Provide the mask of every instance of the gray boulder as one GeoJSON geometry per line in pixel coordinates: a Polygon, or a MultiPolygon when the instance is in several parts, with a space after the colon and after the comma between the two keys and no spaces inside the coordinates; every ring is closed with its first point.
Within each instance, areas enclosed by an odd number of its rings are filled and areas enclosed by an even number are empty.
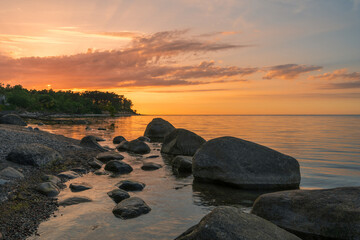
{"type": "Polygon", "coordinates": [[[142,191],[144,189],[145,185],[144,183],[136,181],[128,180],[123,180],[116,184],[116,186],[123,190],[128,191],[142,191]]]}
{"type": "Polygon", "coordinates": [[[298,188],[300,183],[300,169],[298,161],[291,157],[261,145],[255,143],[232,137],[221,137],[206,142],[197,152],[193,158],[193,174],[196,180],[216,182],[224,183],[246,189],[291,189],[298,188]]]}
{"type": "Polygon", "coordinates": [[[193,156],[200,147],[206,142],[203,138],[192,132],[185,129],[176,129],[172,131],[172,132],[165,136],[161,151],[163,153],[174,155],[178,155],[193,156]]]}
{"type": "Polygon", "coordinates": [[[360,239],[360,187],[341,187],[341,188],[318,190],[301,190],[285,191],[265,194],[260,196],[254,203],[252,213],[257,215],[270,221],[282,228],[286,229],[296,234],[304,239],[360,239]]]}
{"type": "Polygon", "coordinates": [[[144,136],[148,137],[152,140],[150,141],[163,141],[164,137],[173,130],[176,128],[172,125],[172,124],[165,120],[161,118],[154,118],[147,126],[145,132],[144,131],[144,136]]]}
{"type": "Polygon", "coordinates": [[[123,141],[117,146],[116,147],[117,150],[122,152],[130,150],[129,149],[129,142],[125,140],[123,141]]]}
{"type": "Polygon", "coordinates": [[[113,199],[114,201],[114,202],[118,203],[125,199],[130,198],[130,195],[125,191],[121,189],[115,189],[107,193],[109,197],[113,199]]]}
{"type": "Polygon", "coordinates": [[[100,153],[95,157],[102,162],[107,162],[113,160],[120,160],[124,159],[124,156],[116,152],[112,151],[108,152],[104,152],[100,153]]]}
{"type": "Polygon", "coordinates": [[[11,179],[23,179],[24,177],[24,175],[22,173],[15,169],[11,167],[7,167],[3,169],[0,172],[0,178],[11,179]]]}
{"type": "Polygon", "coordinates": [[[100,145],[99,144],[97,141],[95,136],[89,135],[90,136],[85,136],[85,137],[81,139],[80,146],[85,147],[92,148],[103,152],[108,151],[100,145]]]}
{"type": "Polygon", "coordinates": [[[142,170],[147,171],[151,171],[156,170],[162,168],[162,165],[156,163],[150,162],[146,162],[148,163],[143,163],[143,166],[141,168],[142,170]]]}
{"type": "Polygon", "coordinates": [[[150,147],[144,142],[137,139],[130,141],[128,145],[128,151],[139,154],[146,154],[150,152],[150,147]]]}
{"type": "Polygon", "coordinates": [[[207,240],[211,239],[216,240],[294,240],[301,240],[298,237],[278,227],[274,224],[268,221],[254,215],[242,212],[240,209],[233,207],[218,207],[201,219],[201,221],[196,225],[190,228],[178,237],[175,240],[207,240]]]}
{"type": "Polygon", "coordinates": [[[62,172],[57,175],[58,177],[66,179],[74,179],[79,177],[81,176],[77,173],[73,171],[64,171],[66,172],[62,172]]]}
{"type": "Polygon", "coordinates": [[[91,161],[88,163],[92,168],[96,169],[100,169],[102,167],[103,163],[100,161],[96,159],[92,160],[94,161],[91,161]]]}
{"type": "Polygon", "coordinates": [[[24,122],[22,118],[17,115],[13,114],[8,114],[6,115],[5,115],[1,117],[0,118],[0,124],[8,124],[13,125],[26,126],[28,125],[24,122]]]}
{"type": "Polygon", "coordinates": [[[114,136],[113,143],[115,144],[119,144],[123,141],[126,141],[125,137],[121,136],[116,136],[115,138],[114,136]]]}
{"type": "Polygon", "coordinates": [[[115,160],[111,160],[106,164],[104,169],[108,171],[110,171],[119,174],[124,174],[129,173],[133,171],[133,169],[130,165],[125,163],[121,161],[115,160]]]}
{"type": "Polygon", "coordinates": [[[80,183],[71,183],[70,186],[69,186],[72,192],[77,192],[84,191],[90,189],[92,189],[92,186],[91,185],[87,183],[82,182],[80,183]]]}
{"type": "Polygon", "coordinates": [[[172,168],[175,173],[191,173],[192,171],[192,157],[188,156],[183,156],[179,155],[174,158],[172,162],[172,168]]]}
{"type": "Polygon", "coordinates": [[[49,197],[53,197],[57,196],[60,192],[58,187],[53,183],[51,182],[46,182],[39,184],[35,189],[42,194],[45,195],[49,197]]]}
{"type": "Polygon", "coordinates": [[[151,211],[151,208],[141,199],[137,197],[132,197],[124,200],[117,204],[112,211],[115,216],[120,218],[123,219],[128,219],[137,217],[143,214],[145,214],[151,211]]]}
{"type": "Polygon", "coordinates": [[[67,206],[74,205],[87,202],[92,202],[92,199],[91,199],[87,197],[80,196],[76,196],[74,197],[70,197],[64,200],[59,202],[59,206],[67,206]]]}
{"type": "Polygon", "coordinates": [[[62,160],[62,156],[58,152],[53,149],[46,146],[39,144],[34,143],[30,144],[21,144],[15,147],[7,156],[7,160],[13,162],[24,165],[30,165],[39,167],[46,165],[50,163],[55,163],[62,160]]]}

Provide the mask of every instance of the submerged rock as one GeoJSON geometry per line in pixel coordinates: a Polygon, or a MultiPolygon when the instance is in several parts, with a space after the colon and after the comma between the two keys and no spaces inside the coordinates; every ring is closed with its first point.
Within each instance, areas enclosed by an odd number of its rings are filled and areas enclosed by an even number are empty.
{"type": "Polygon", "coordinates": [[[126,191],[142,191],[144,189],[145,185],[144,183],[136,181],[128,180],[123,180],[116,184],[117,187],[126,191]]]}
{"type": "Polygon", "coordinates": [[[124,200],[117,204],[112,211],[115,216],[124,219],[128,219],[137,217],[143,214],[145,214],[151,211],[151,208],[141,199],[137,197],[132,197],[124,200]]]}
{"type": "Polygon", "coordinates": [[[5,115],[1,117],[0,118],[0,124],[8,124],[13,125],[26,126],[28,125],[24,122],[22,118],[17,115],[13,114],[8,114],[6,115],[5,115]]]}
{"type": "Polygon", "coordinates": [[[90,136],[85,136],[85,137],[81,139],[80,146],[85,147],[92,148],[103,152],[108,151],[100,145],[99,144],[97,141],[95,136],[89,135],[90,136]]]}
{"type": "Polygon", "coordinates": [[[173,130],[176,128],[172,125],[172,124],[165,120],[161,118],[154,118],[147,126],[145,132],[144,131],[144,136],[148,137],[152,140],[150,141],[163,141],[164,137],[173,130]]]}
{"type": "Polygon", "coordinates": [[[76,196],[74,197],[70,197],[64,200],[59,202],[59,206],[67,206],[74,205],[87,202],[92,202],[92,199],[91,199],[87,197],[76,196]]]}
{"type": "Polygon", "coordinates": [[[124,156],[116,152],[112,151],[108,152],[104,152],[100,153],[95,157],[102,162],[107,162],[113,160],[120,160],[124,159],[124,156]]]}
{"type": "Polygon", "coordinates": [[[22,173],[15,169],[11,167],[7,167],[3,169],[0,172],[0,178],[11,179],[23,179],[24,177],[24,175],[22,173]]]}
{"type": "Polygon", "coordinates": [[[300,169],[298,161],[291,157],[261,145],[255,143],[232,137],[221,137],[206,142],[197,152],[193,158],[193,175],[196,180],[209,181],[225,183],[241,188],[250,189],[289,189],[298,188],[300,183],[300,169]]]}
{"type": "Polygon", "coordinates": [[[144,142],[137,139],[133,140],[128,143],[128,151],[139,154],[146,154],[150,152],[150,149],[148,145],[144,142]]]}
{"type": "Polygon", "coordinates": [[[121,189],[115,189],[107,193],[109,197],[113,199],[114,201],[114,202],[118,203],[125,199],[130,198],[130,195],[125,191],[121,189]]]}
{"type": "Polygon", "coordinates": [[[108,171],[114,172],[118,174],[124,174],[129,173],[133,171],[133,169],[130,165],[125,163],[121,161],[115,160],[111,160],[106,164],[104,169],[108,171]]]}
{"type": "Polygon", "coordinates": [[[162,165],[156,163],[148,162],[147,163],[143,163],[143,167],[142,165],[141,169],[147,171],[151,171],[156,170],[162,168],[162,165]]]}
{"type": "Polygon", "coordinates": [[[178,237],[175,239],[180,240],[207,240],[211,239],[216,240],[294,240],[301,240],[298,237],[278,227],[274,224],[268,221],[254,215],[242,212],[240,209],[233,207],[227,207],[217,207],[203,218],[201,220],[198,224],[190,228],[178,237]]]}
{"type": "Polygon", "coordinates": [[[79,177],[81,176],[77,173],[73,171],[64,171],[66,172],[62,172],[57,175],[58,177],[68,179],[74,179],[79,177]]]}
{"type": "Polygon", "coordinates": [[[115,144],[119,144],[123,141],[126,141],[125,137],[121,136],[116,136],[115,138],[114,136],[113,143],[115,144]]]}
{"type": "Polygon", "coordinates": [[[60,192],[59,189],[54,183],[50,182],[46,182],[39,184],[36,188],[36,190],[42,194],[47,196],[49,197],[53,197],[57,196],[60,192]]]}
{"type": "Polygon", "coordinates": [[[192,171],[192,157],[188,156],[183,156],[179,155],[174,158],[172,162],[172,168],[175,173],[191,173],[192,171]]]}
{"type": "Polygon", "coordinates": [[[70,186],[69,186],[72,192],[77,192],[84,191],[90,189],[92,189],[92,186],[91,185],[87,183],[82,182],[80,183],[71,183],[70,186]]]}
{"type": "Polygon", "coordinates": [[[297,190],[277,192],[262,195],[254,202],[252,213],[257,215],[270,221],[282,228],[286,229],[296,234],[304,239],[360,239],[360,187],[342,187],[340,188],[317,190],[297,190]]]}
{"type": "Polygon", "coordinates": [[[46,165],[50,163],[55,163],[62,160],[62,156],[58,152],[53,149],[48,147],[41,144],[31,143],[33,144],[21,144],[17,146],[8,154],[7,159],[9,161],[24,165],[30,165],[39,167],[46,165]]]}
{"type": "Polygon", "coordinates": [[[206,142],[203,138],[192,132],[185,129],[176,129],[172,131],[172,132],[165,136],[161,151],[163,153],[174,155],[180,155],[193,156],[198,149],[206,142]]]}

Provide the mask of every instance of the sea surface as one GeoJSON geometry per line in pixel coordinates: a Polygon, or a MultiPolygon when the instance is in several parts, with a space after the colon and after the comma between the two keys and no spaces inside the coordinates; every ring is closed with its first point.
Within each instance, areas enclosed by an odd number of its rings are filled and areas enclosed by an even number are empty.
{"type": "MultiPolygon", "coordinates": [[[[207,184],[193,183],[193,176],[174,176],[168,159],[159,153],[160,145],[152,142],[151,146],[152,152],[144,156],[124,154],[126,162],[130,164],[135,169],[132,173],[115,178],[108,176],[98,176],[91,173],[84,176],[80,179],[75,179],[65,183],[68,185],[73,182],[86,182],[93,185],[93,189],[78,193],[72,193],[67,187],[59,196],[60,200],[73,196],[87,196],[93,199],[93,202],[66,207],[61,207],[50,220],[41,224],[37,235],[28,239],[172,239],[179,235],[197,222],[216,206],[223,205],[237,206],[249,213],[253,202],[263,192],[239,190],[207,184]],[[110,190],[115,189],[114,185],[122,179],[131,179],[147,183],[144,191],[131,193],[131,195],[141,197],[152,208],[151,212],[134,219],[124,220],[115,217],[112,213],[112,209],[116,204],[105,194],[110,190]],[[162,164],[164,167],[158,170],[149,172],[141,170],[142,163],[151,161],[162,164]],[[151,155],[160,155],[156,158],[145,159],[151,155]]],[[[85,130],[85,125],[50,125],[38,126],[41,130],[63,135],[73,138],[80,139],[86,135],[95,135],[106,139],[100,144],[115,147],[112,143],[113,137],[121,135],[130,140],[142,136],[148,123],[155,117],[161,117],[169,121],[177,128],[183,128],[193,131],[207,140],[223,136],[233,136],[261,144],[296,158],[300,162],[301,172],[301,189],[318,189],[360,185],[360,116],[205,116],[138,116],[98,119],[92,119],[91,130],[85,130]],[[97,130],[103,126],[106,130],[97,130]]]]}

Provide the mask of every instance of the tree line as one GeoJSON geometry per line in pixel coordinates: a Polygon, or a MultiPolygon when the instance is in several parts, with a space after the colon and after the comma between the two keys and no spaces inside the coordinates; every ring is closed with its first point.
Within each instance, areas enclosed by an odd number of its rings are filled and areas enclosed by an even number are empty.
{"type": "Polygon", "coordinates": [[[0,111],[5,110],[23,110],[31,112],[36,112],[38,111],[56,113],[81,114],[100,114],[106,112],[110,113],[112,115],[123,112],[128,113],[136,113],[136,110],[132,110],[133,102],[122,95],[119,95],[113,92],[90,91],[80,92],[66,91],[42,90],[29,90],[24,88],[20,85],[11,86],[2,84],[0,82],[0,111]]]}

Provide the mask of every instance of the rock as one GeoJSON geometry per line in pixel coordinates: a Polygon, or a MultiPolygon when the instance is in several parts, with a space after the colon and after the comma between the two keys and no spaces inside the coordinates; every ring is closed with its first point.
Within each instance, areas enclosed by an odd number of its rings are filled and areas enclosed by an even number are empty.
{"type": "Polygon", "coordinates": [[[192,132],[184,129],[175,129],[169,134],[165,136],[161,151],[163,153],[174,155],[178,155],[193,156],[198,149],[206,142],[203,138],[192,132]]]}
{"type": "Polygon", "coordinates": [[[40,131],[39,128],[36,127],[32,130],[36,131],[40,131]]]}
{"type": "Polygon", "coordinates": [[[145,136],[141,136],[136,139],[144,142],[150,142],[151,141],[150,138],[149,138],[145,136]]]}
{"type": "Polygon", "coordinates": [[[0,240],[3,240],[4,239],[2,233],[0,231],[0,240]]]}
{"type": "Polygon", "coordinates": [[[15,169],[11,167],[7,167],[3,169],[0,172],[0,178],[11,179],[20,179],[24,178],[24,175],[22,173],[15,169]]]}
{"type": "Polygon", "coordinates": [[[97,143],[96,138],[95,136],[89,135],[90,136],[86,136],[83,138],[82,139],[80,143],[80,146],[85,147],[92,148],[103,152],[108,151],[105,149],[97,143]]]}
{"type": "Polygon", "coordinates": [[[123,136],[116,136],[115,138],[114,136],[113,143],[115,144],[119,144],[123,141],[127,141],[126,140],[123,136]]]}
{"type": "Polygon", "coordinates": [[[162,165],[156,163],[148,162],[147,163],[143,163],[143,167],[142,165],[141,169],[147,171],[151,171],[156,170],[162,168],[162,165]]]}
{"type": "Polygon", "coordinates": [[[91,130],[91,127],[87,126],[86,126],[85,130],[91,130]]]}
{"type": "Polygon", "coordinates": [[[201,220],[198,224],[190,228],[178,237],[175,240],[207,240],[211,239],[218,240],[296,240],[301,240],[298,237],[278,227],[274,224],[268,221],[254,215],[242,212],[239,208],[223,206],[221,207],[217,207],[204,217],[201,220]]]}
{"type": "Polygon", "coordinates": [[[44,166],[51,163],[55,163],[62,160],[62,156],[58,152],[53,149],[43,145],[35,143],[30,144],[21,144],[17,146],[8,154],[7,159],[9,161],[24,165],[30,165],[39,167],[44,166]]]}
{"type": "Polygon", "coordinates": [[[62,172],[57,175],[58,177],[68,179],[74,179],[79,177],[81,176],[77,173],[73,171],[64,171],[66,172],[62,172]]]}
{"type": "Polygon", "coordinates": [[[67,206],[83,203],[88,202],[92,202],[92,200],[90,198],[86,197],[76,196],[78,197],[70,197],[64,200],[59,202],[59,206],[67,206]]]}
{"type": "MultiPolygon", "coordinates": [[[[10,180],[0,179],[0,186],[3,185],[4,185],[10,182],[10,180]]],[[[0,202],[2,202],[1,200],[0,202]]]]}
{"type": "Polygon", "coordinates": [[[47,182],[51,182],[56,185],[57,184],[61,182],[61,179],[60,178],[53,175],[43,175],[41,178],[41,180],[47,182]]]}
{"type": "Polygon", "coordinates": [[[297,190],[277,192],[262,195],[254,202],[252,213],[257,215],[270,221],[282,228],[289,230],[304,239],[360,239],[360,187],[343,187],[339,188],[318,190],[297,190]]]}
{"type": "Polygon", "coordinates": [[[105,171],[100,169],[96,171],[93,173],[96,175],[108,175],[110,174],[105,171]]]}
{"type": "Polygon", "coordinates": [[[109,197],[113,199],[116,203],[118,203],[125,199],[130,198],[130,195],[125,191],[121,189],[115,189],[107,193],[109,197]]]}
{"type": "Polygon", "coordinates": [[[116,152],[112,151],[108,152],[104,152],[97,155],[96,158],[102,162],[107,162],[113,160],[120,160],[124,159],[124,156],[116,152]]]}
{"type": "Polygon", "coordinates": [[[217,182],[224,183],[241,188],[248,189],[289,189],[298,188],[300,183],[300,170],[298,160],[261,145],[255,143],[232,137],[220,137],[206,142],[196,153],[193,158],[193,175],[196,180],[217,182]]]}
{"type": "Polygon", "coordinates": [[[174,158],[172,164],[172,168],[175,173],[191,173],[192,171],[192,157],[188,156],[183,156],[179,155],[174,158]]]}
{"type": "Polygon", "coordinates": [[[116,184],[117,187],[126,191],[142,191],[144,189],[145,185],[144,183],[136,181],[128,180],[123,180],[116,184]]]}
{"type": "Polygon", "coordinates": [[[145,157],[148,159],[161,157],[158,155],[152,155],[145,157]]]}
{"type": "Polygon", "coordinates": [[[46,182],[39,184],[36,188],[36,190],[42,194],[47,196],[50,197],[54,197],[58,195],[60,191],[59,190],[57,186],[54,183],[50,182],[46,182]]]}
{"type": "Polygon", "coordinates": [[[84,191],[90,189],[92,189],[92,186],[91,185],[87,183],[82,182],[80,183],[71,183],[70,186],[69,186],[72,192],[77,192],[84,191]]]}
{"type": "Polygon", "coordinates": [[[8,124],[13,125],[26,126],[28,125],[24,122],[22,118],[17,115],[13,114],[8,114],[6,115],[5,115],[1,117],[0,118],[0,124],[8,124]]]}
{"type": "Polygon", "coordinates": [[[172,125],[172,124],[165,120],[161,118],[154,118],[147,126],[145,132],[144,131],[144,136],[148,137],[153,141],[163,141],[164,137],[176,128],[172,125]]]}
{"type": "Polygon", "coordinates": [[[43,126],[45,124],[41,122],[37,124],[39,125],[37,126],[43,126]]]}
{"type": "Polygon", "coordinates": [[[107,141],[105,139],[101,137],[95,136],[95,140],[98,142],[103,141],[107,141]]]}
{"type": "Polygon", "coordinates": [[[32,131],[34,129],[30,126],[26,128],[29,130],[32,131]]]}
{"type": "Polygon", "coordinates": [[[88,172],[87,169],[80,167],[75,167],[77,168],[73,168],[70,170],[79,174],[86,174],[88,172]]]}
{"type": "Polygon", "coordinates": [[[100,130],[105,131],[106,129],[107,128],[99,127],[98,130],[100,130]]]}
{"type": "Polygon", "coordinates": [[[133,140],[128,143],[128,151],[139,154],[145,154],[150,152],[150,149],[148,145],[144,142],[137,139],[133,140]]]}
{"type": "Polygon", "coordinates": [[[123,162],[116,160],[111,160],[106,164],[104,169],[108,171],[114,172],[118,174],[124,174],[129,173],[133,171],[133,168],[129,165],[123,162]]]}
{"type": "Polygon", "coordinates": [[[117,146],[116,147],[117,150],[122,152],[124,151],[128,151],[129,146],[129,142],[125,140],[126,141],[123,141],[117,146]]]}
{"type": "Polygon", "coordinates": [[[115,216],[124,219],[128,219],[137,217],[143,214],[145,214],[151,211],[151,208],[141,199],[137,197],[132,197],[124,200],[117,204],[112,211],[115,216]]]}
{"type": "Polygon", "coordinates": [[[94,160],[88,163],[92,168],[96,169],[100,169],[102,167],[103,163],[100,161],[96,159],[94,159],[94,160]]]}

